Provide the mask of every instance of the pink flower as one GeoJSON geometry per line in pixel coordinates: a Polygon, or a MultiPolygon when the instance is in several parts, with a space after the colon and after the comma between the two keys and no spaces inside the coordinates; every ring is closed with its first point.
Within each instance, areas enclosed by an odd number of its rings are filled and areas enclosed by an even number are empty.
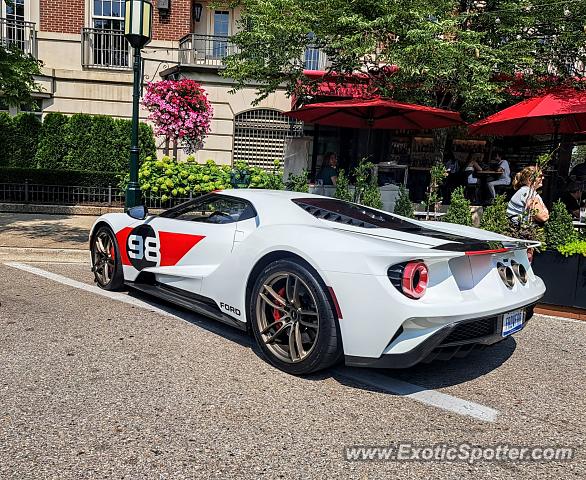
{"type": "Polygon", "coordinates": [[[154,123],[157,134],[165,136],[170,139],[182,139],[187,145],[188,149],[192,151],[203,146],[203,141],[211,129],[211,121],[213,110],[206,93],[196,81],[188,79],[178,81],[165,80],[158,82],[149,83],[146,88],[146,92],[143,99],[143,104],[150,112],[149,119],[154,123]]]}

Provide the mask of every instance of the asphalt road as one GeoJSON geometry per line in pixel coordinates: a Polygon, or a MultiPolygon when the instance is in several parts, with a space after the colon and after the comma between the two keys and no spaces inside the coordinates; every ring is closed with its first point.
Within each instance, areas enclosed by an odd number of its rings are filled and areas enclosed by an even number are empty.
{"type": "Polygon", "coordinates": [[[95,293],[87,264],[25,263],[9,266],[0,263],[0,479],[82,479],[307,478],[413,478],[480,479],[585,478],[586,374],[586,323],[534,316],[524,331],[492,348],[460,360],[417,367],[402,371],[362,371],[344,367],[303,378],[286,375],[265,363],[247,336],[229,327],[158,302],[144,303],[149,298],[135,292],[112,298],[95,293]],[[470,443],[485,446],[507,443],[522,446],[568,446],[576,448],[574,460],[567,462],[447,462],[347,461],[344,448],[353,445],[387,445],[408,441],[418,445],[470,443]]]}

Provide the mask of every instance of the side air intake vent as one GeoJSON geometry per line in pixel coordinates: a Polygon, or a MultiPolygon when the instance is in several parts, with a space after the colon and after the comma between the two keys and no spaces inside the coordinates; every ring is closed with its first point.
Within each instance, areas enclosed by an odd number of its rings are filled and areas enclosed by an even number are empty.
{"type": "Polygon", "coordinates": [[[333,211],[305,203],[302,201],[298,200],[293,202],[295,203],[309,213],[315,217],[321,219],[338,223],[360,227],[365,228],[377,228],[376,225],[333,211]]]}

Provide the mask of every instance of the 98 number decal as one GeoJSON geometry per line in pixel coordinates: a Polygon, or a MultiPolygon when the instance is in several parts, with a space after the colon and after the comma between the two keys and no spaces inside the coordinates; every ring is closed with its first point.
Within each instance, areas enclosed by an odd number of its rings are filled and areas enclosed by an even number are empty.
{"type": "Polygon", "coordinates": [[[128,258],[133,267],[139,270],[150,267],[156,267],[160,262],[160,244],[153,228],[149,225],[141,225],[132,230],[128,237],[126,247],[128,258]]]}
{"type": "Polygon", "coordinates": [[[144,238],[138,235],[130,235],[128,238],[128,256],[133,259],[140,260],[144,259],[151,262],[158,262],[160,258],[160,252],[159,243],[156,238],[148,237],[144,238]]]}

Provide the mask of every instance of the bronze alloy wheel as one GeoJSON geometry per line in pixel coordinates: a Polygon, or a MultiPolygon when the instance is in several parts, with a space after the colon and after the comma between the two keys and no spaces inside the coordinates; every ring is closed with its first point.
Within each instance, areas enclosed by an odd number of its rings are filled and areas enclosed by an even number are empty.
{"type": "Polygon", "coordinates": [[[313,350],[318,342],[320,319],[316,299],[308,285],[297,274],[290,272],[276,272],[266,279],[262,285],[256,301],[256,320],[261,339],[272,354],[281,361],[288,363],[297,363],[303,361],[313,350]]]}
{"type": "Polygon", "coordinates": [[[123,275],[121,269],[116,241],[112,231],[107,227],[100,227],[93,237],[91,243],[92,269],[94,273],[96,283],[102,288],[109,290],[113,290],[119,288],[123,283],[123,275]]]}

